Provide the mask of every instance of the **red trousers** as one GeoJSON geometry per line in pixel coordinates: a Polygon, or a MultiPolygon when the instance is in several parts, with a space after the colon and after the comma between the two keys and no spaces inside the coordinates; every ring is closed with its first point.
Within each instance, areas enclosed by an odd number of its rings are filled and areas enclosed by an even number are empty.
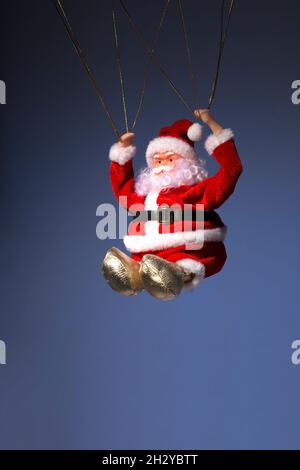
{"type": "Polygon", "coordinates": [[[134,260],[140,262],[145,254],[152,254],[158,256],[171,262],[176,262],[185,259],[191,259],[203,264],[205,268],[205,276],[206,278],[219,272],[223,267],[227,258],[226,250],[223,242],[205,242],[204,246],[199,250],[186,250],[184,246],[175,247],[159,251],[136,253],[132,253],[131,256],[134,260]]]}

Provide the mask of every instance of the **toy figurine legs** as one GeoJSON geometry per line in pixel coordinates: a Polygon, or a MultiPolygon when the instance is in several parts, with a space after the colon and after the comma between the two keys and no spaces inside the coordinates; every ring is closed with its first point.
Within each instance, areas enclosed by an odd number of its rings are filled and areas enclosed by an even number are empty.
{"type": "Polygon", "coordinates": [[[177,297],[183,288],[193,288],[202,281],[204,277],[208,277],[219,272],[222,268],[226,260],[226,251],[223,243],[213,243],[206,243],[204,247],[200,250],[185,250],[184,247],[179,247],[152,253],[136,253],[130,258],[125,254],[116,248],[110,249],[105,256],[102,267],[104,276],[111,288],[124,295],[130,296],[138,294],[143,288],[153,296],[161,300],[171,300],[177,297]]]}
{"type": "Polygon", "coordinates": [[[161,300],[170,300],[178,296],[181,291],[185,281],[191,279],[191,275],[185,273],[184,269],[174,263],[165,260],[157,256],[149,254],[144,256],[140,263],[129,257],[114,247],[107,252],[102,265],[103,275],[112,289],[124,295],[129,296],[138,294],[143,288],[148,291],[151,295],[161,300]]]}

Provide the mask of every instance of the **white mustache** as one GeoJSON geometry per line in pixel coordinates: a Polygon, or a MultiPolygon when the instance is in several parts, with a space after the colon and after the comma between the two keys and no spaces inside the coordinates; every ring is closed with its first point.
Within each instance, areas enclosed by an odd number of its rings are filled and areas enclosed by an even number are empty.
{"type": "Polygon", "coordinates": [[[162,172],[163,171],[167,172],[172,170],[172,167],[171,167],[167,165],[162,165],[158,167],[157,167],[152,170],[153,174],[156,175],[162,172]]]}

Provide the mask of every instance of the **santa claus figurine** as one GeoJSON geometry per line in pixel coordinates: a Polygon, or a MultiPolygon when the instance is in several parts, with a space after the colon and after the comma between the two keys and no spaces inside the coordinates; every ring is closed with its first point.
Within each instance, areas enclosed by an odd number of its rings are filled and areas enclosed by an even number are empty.
{"type": "Polygon", "coordinates": [[[168,300],[176,298],[184,287],[191,288],[200,283],[203,279],[219,272],[226,261],[226,252],[224,244],[226,228],[221,219],[215,210],[223,204],[233,192],[242,170],[242,166],[233,139],[233,132],[229,129],[223,129],[210,114],[208,110],[196,110],[195,115],[211,128],[212,133],[205,142],[205,148],[221,167],[214,176],[209,177],[204,166],[204,161],[199,158],[194,147],[195,141],[200,140],[202,128],[199,123],[193,123],[186,119],[179,120],[170,126],[161,128],[158,137],[150,141],[146,153],[147,167],[141,171],[135,180],[133,171],[132,160],[136,152],[134,144],[134,134],[128,133],[123,135],[118,143],[114,144],[110,149],[109,156],[111,162],[110,173],[113,191],[120,203],[137,216],[128,228],[128,235],[124,237],[124,243],[131,257],[116,248],[111,248],[107,253],[102,265],[104,276],[111,288],[124,295],[135,295],[144,289],[157,299],[168,300]]]}

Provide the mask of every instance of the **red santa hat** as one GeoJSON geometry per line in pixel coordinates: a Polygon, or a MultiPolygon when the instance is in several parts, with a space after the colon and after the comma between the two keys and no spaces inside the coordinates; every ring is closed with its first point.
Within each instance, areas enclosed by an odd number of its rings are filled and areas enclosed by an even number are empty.
{"type": "Polygon", "coordinates": [[[194,149],[194,143],[202,138],[202,126],[198,123],[194,123],[187,119],[182,119],[177,121],[170,126],[161,128],[158,137],[149,142],[146,152],[146,159],[149,166],[151,166],[153,156],[157,153],[171,151],[180,155],[184,158],[192,158],[196,157],[196,153],[194,149]]]}

